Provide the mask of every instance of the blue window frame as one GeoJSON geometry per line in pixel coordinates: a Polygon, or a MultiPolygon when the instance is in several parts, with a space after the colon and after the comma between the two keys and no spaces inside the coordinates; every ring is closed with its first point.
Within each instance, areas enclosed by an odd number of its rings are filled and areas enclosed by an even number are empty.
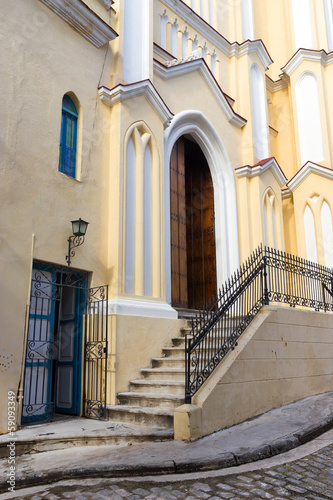
{"type": "Polygon", "coordinates": [[[64,95],[62,103],[62,119],[61,124],[60,147],[59,171],[71,177],[75,178],[76,174],[76,154],[77,132],[77,122],[78,116],[76,108],[72,100],[68,95],[64,95]]]}

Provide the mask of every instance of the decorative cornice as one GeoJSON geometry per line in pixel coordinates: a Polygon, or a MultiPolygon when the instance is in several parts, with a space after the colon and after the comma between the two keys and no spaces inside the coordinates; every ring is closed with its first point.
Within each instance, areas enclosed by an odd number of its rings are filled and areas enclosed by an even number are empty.
{"type": "Polygon", "coordinates": [[[277,136],[279,132],[275,129],[273,127],[269,126],[269,133],[274,136],[276,137],[277,136]]]}
{"type": "Polygon", "coordinates": [[[284,79],[280,78],[279,80],[275,81],[273,81],[267,74],[266,77],[266,88],[272,93],[276,92],[285,88],[288,86],[288,82],[284,79]]]}
{"type": "Polygon", "coordinates": [[[235,172],[238,178],[246,177],[251,178],[257,176],[259,176],[267,170],[271,170],[272,173],[281,187],[282,187],[287,183],[287,179],[284,174],[279,165],[274,157],[266,159],[253,166],[248,165],[235,169],[235,172]]]}
{"type": "Polygon", "coordinates": [[[291,75],[303,61],[317,62],[325,66],[330,65],[333,61],[333,52],[328,53],[324,50],[318,50],[304,49],[300,48],[294,55],[282,69],[282,70],[286,75],[291,76],[291,75]]]}
{"type": "Polygon", "coordinates": [[[105,87],[100,87],[98,91],[100,98],[104,104],[112,107],[121,102],[140,96],[144,95],[162,121],[165,127],[167,127],[174,115],[169,109],[150,81],[149,79],[131,84],[120,84],[112,89],[109,89],[105,87]]]}
{"type": "Polygon", "coordinates": [[[238,42],[231,43],[226,39],[187,5],[181,0],[162,0],[163,4],[189,24],[199,33],[217,48],[229,57],[235,56],[239,58],[246,54],[256,52],[266,70],[272,62],[273,62],[262,40],[246,41],[240,45],[238,42]]]}
{"type": "Polygon", "coordinates": [[[99,1],[106,9],[110,9],[112,5],[114,2],[114,0],[99,0],[99,1]]]}
{"type": "Polygon", "coordinates": [[[292,192],[288,187],[284,187],[286,188],[281,189],[281,196],[282,200],[287,199],[292,197],[292,192]]]}
{"type": "Polygon", "coordinates": [[[81,0],[39,0],[49,8],[81,35],[85,38],[97,48],[101,47],[118,36],[118,34],[94,12],[81,0]]]}
{"type": "Polygon", "coordinates": [[[177,60],[169,62],[167,66],[155,60],[154,61],[154,73],[164,80],[166,80],[188,74],[189,73],[197,71],[199,72],[227,118],[229,122],[241,129],[248,121],[236,113],[235,113],[217,82],[205,63],[204,59],[200,58],[201,59],[193,59],[185,61],[183,60],[177,60]]]}
{"type": "Polygon", "coordinates": [[[167,61],[170,61],[174,59],[174,55],[171,54],[164,49],[160,46],[154,42],[154,53],[158,56],[162,58],[167,61]]]}
{"type": "Polygon", "coordinates": [[[310,161],[308,161],[298,172],[287,184],[287,186],[292,192],[296,190],[308,176],[312,173],[333,181],[333,170],[329,168],[319,165],[310,161]]]}

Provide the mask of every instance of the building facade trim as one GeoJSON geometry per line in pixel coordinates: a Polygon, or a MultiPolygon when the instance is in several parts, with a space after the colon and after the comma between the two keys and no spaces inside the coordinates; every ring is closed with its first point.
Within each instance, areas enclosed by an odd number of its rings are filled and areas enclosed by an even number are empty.
{"type": "Polygon", "coordinates": [[[121,315],[161,318],[177,319],[178,315],[177,311],[168,304],[164,303],[149,301],[138,300],[130,299],[117,298],[109,300],[108,305],[108,314],[110,315],[114,314],[121,315]]]}
{"type": "Polygon", "coordinates": [[[119,35],[95,13],[86,5],[80,0],[39,0],[49,8],[82,36],[85,38],[96,47],[99,48],[103,46],[110,41],[116,38],[119,35]]]}
{"type": "Polygon", "coordinates": [[[291,180],[287,183],[287,186],[292,192],[296,190],[308,176],[312,173],[333,181],[333,170],[329,168],[319,165],[310,161],[308,161],[291,180]]]}
{"type": "Polygon", "coordinates": [[[230,123],[240,128],[242,128],[247,122],[247,120],[236,113],[232,108],[228,100],[212,74],[208,68],[206,62],[201,58],[190,60],[174,60],[167,64],[167,66],[155,60],[154,63],[154,73],[164,80],[167,80],[176,77],[182,76],[198,70],[205,82],[211,92],[230,123]]]}
{"type": "Polygon", "coordinates": [[[283,72],[289,76],[292,74],[303,61],[317,62],[321,64],[326,67],[333,62],[333,52],[328,53],[324,50],[299,49],[296,53],[288,62],[282,69],[283,72]]]}
{"type": "Polygon", "coordinates": [[[251,166],[248,165],[235,169],[235,172],[238,178],[246,177],[251,178],[258,176],[270,169],[272,173],[281,187],[285,186],[287,179],[284,174],[281,168],[274,157],[262,161],[255,165],[251,166]]]}
{"type": "Polygon", "coordinates": [[[182,19],[188,19],[191,26],[217,48],[229,57],[235,56],[239,58],[246,54],[256,52],[264,67],[267,69],[269,65],[273,62],[262,40],[246,41],[240,45],[238,42],[231,43],[226,39],[188,6],[180,0],[162,0],[165,6],[171,10],[182,19]]]}
{"type": "Polygon", "coordinates": [[[174,115],[169,109],[155,88],[149,80],[142,81],[126,85],[121,83],[112,89],[108,89],[107,87],[100,87],[98,91],[100,98],[104,104],[112,107],[119,103],[123,102],[129,99],[144,95],[162,121],[165,127],[167,126],[174,115]]]}

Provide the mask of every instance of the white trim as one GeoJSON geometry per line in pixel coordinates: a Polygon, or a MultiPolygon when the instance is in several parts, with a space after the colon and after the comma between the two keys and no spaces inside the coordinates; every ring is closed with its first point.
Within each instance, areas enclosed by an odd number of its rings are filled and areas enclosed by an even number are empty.
{"type": "Polygon", "coordinates": [[[102,87],[98,90],[100,98],[103,103],[111,107],[128,99],[134,98],[139,96],[144,95],[162,121],[165,127],[168,126],[173,116],[174,116],[168,108],[152,84],[148,79],[143,81],[126,85],[120,84],[112,89],[102,87]]]}
{"type": "Polygon", "coordinates": [[[165,242],[166,298],[167,302],[171,302],[171,258],[170,217],[170,159],[173,146],[179,137],[185,134],[192,135],[204,154],[211,172],[214,190],[215,226],[217,277],[217,287],[221,286],[239,266],[238,231],[236,194],[234,172],[228,154],[219,134],[213,126],[200,111],[191,110],[182,112],[175,116],[165,134],[164,161],[165,217],[165,242]]]}
{"type": "Polygon", "coordinates": [[[178,319],[178,314],[176,310],[172,308],[169,304],[149,301],[116,298],[108,301],[108,315],[116,314],[120,315],[141,316],[146,317],[163,318],[178,319]]]}
{"type": "Polygon", "coordinates": [[[118,36],[116,32],[97,15],[91,10],[80,0],[39,0],[49,8],[81,35],[85,38],[97,48],[101,47],[118,36]]]}
{"type": "Polygon", "coordinates": [[[99,0],[99,1],[106,9],[110,9],[112,5],[115,2],[112,0],[99,0]]]}
{"type": "Polygon", "coordinates": [[[269,127],[269,133],[275,137],[279,135],[278,134],[279,132],[275,129],[273,127],[269,126],[268,129],[269,127]]]}
{"type": "Polygon", "coordinates": [[[285,88],[288,86],[288,82],[281,78],[279,80],[275,81],[273,81],[268,75],[264,75],[266,76],[266,89],[272,93],[276,92],[285,88]]]}
{"type": "Polygon", "coordinates": [[[174,57],[161,46],[155,43],[154,42],[153,50],[156,55],[167,61],[170,61],[174,59],[174,57]]]}
{"type": "Polygon", "coordinates": [[[202,58],[195,58],[195,56],[190,56],[189,58],[172,61],[164,65],[158,61],[154,60],[154,71],[156,75],[165,80],[185,75],[198,70],[200,74],[211,92],[222,110],[230,123],[240,128],[242,128],[248,121],[234,112],[215,79],[202,58]]]}
{"type": "Polygon", "coordinates": [[[318,175],[327,179],[333,181],[333,170],[330,169],[308,161],[299,171],[287,184],[287,186],[292,192],[296,190],[308,176],[312,173],[318,175]]]}
{"type": "Polygon", "coordinates": [[[288,188],[290,187],[287,187],[281,190],[281,196],[282,200],[287,199],[292,197],[292,191],[288,188]]]}
{"type": "Polygon", "coordinates": [[[282,187],[287,183],[287,179],[283,173],[277,162],[275,158],[270,158],[265,164],[261,165],[257,165],[253,167],[246,165],[248,166],[241,167],[236,169],[235,172],[238,178],[246,177],[251,178],[257,176],[259,176],[269,169],[272,173],[281,187],[282,187]]]}
{"type": "Polygon", "coordinates": [[[177,15],[187,22],[195,30],[204,38],[229,57],[235,56],[240,57],[248,53],[256,52],[266,70],[272,62],[273,62],[264,45],[261,40],[249,41],[239,45],[237,42],[231,43],[227,40],[183,2],[177,2],[174,0],[161,0],[165,6],[172,10],[177,15]]]}
{"type": "Polygon", "coordinates": [[[303,49],[299,49],[296,53],[290,60],[282,69],[283,72],[289,76],[293,73],[302,62],[305,61],[317,62],[321,64],[325,67],[333,62],[333,52],[327,53],[323,50],[318,51],[312,50],[303,49]]]}

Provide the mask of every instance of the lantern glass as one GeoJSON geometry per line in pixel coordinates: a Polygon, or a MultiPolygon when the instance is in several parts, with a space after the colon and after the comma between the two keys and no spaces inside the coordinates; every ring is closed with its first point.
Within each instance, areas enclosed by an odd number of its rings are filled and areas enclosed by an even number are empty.
{"type": "Polygon", "coordinates": [[[87,227],[89,223],[85,221],[80,218],[80,219],[74,221],[70,221],[72,222],[72,227],[73,235],[76,236],[85,236],[87,228],[87,227]]]}

